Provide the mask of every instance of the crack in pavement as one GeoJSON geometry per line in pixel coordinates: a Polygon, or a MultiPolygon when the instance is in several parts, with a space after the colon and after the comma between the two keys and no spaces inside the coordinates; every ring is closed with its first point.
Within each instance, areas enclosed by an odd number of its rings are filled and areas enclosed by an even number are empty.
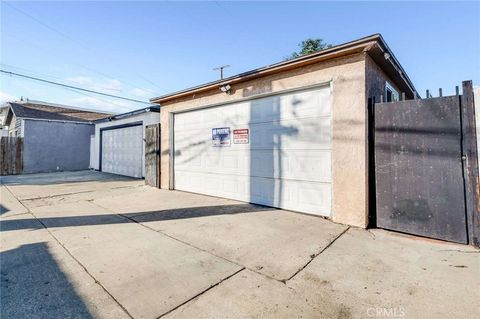
{"type": "Polygon", "coordinates": [[[166,312],[157,317],[157,319],[161,318],[178,309],[184,305],[197,298],[204,294],[210,290],[216,287],[225,281],[233,277],[246,269],[245,266],[237,271],[221,280],[213,285],[202,291],[198,294],[190,298],[182,303],[178,305],[166,312]]]}
{"type": "MultiPolygon", "coordinates": [[[[54,195],[26,198],[24,198],[20,199],[15,196],[13,192],[9,189],[9,192],[19,201],[31,201],[43,199],[49,199],[63,196],[67,196],[80,194],[93,193],[97,191],[98,190],[77,191],[78,192],[63,193],[54,195]]],[[[146,185],[138,185],[136,186],[119,186],[107,188],[105,189],[109,190],[118,189],[128,188],[132,188],[142,187],[146,185]]],[[[7,185],[3,184],[4,187],[8,189],[7,185]]]]}
{"type": "MultiPolygon", "coordinates": [[[[120,213],[116,213],[116,212],[112,210],[92,201],[91,203],[114,214],[127,220],[131,222],[139,225],[151,231],[158,233],[176,241],[201,251],[215,257],[223,260],[256,273],[266,277],[266,278],[274,280],[279,282],[284,283],[284,281],[277,279],[241,264],[237,262],[233,261],[221,256],[215,254],[209,251],[194,245],[190,243],[170,235],[160,230],[157,230],[148,226],[143,223],[136,220],[130,217],[120,213]]],[[[149,212],[139,215],[141,216],[150,213],[149,212]]]]}
{"type": "MultiPolygon", "coordinates": [[[[182,240],[160,230],[153,229],[147,225],[121,213],[117,213],[110,209],[92,201],[92,203],[101,208],[107,210],[116,215],[124,218],[130,221],[146,228],[154,232],[159,233],[165,236],[196,249],[209,254],[215,257],[239,266],[272,280],[274,280],[283,284],[286,285],[287,281],[292,279],[299,273],[309,265],[315,258],[321,254],[326,250],[338,239],[350,229],[350,225],[338,235],[330,242],[317,253],[312,255],[310,260],[304,265],[297,270],[293,275],[288,278],[284,279],[278,279],[261,272],[257,270],[241,264],[237,262],[215,254],[210,251],[204,249],[182,240]]],[[[145,213],[144,215],[150,213],[145,213]]]]}
{"type": "Polygon", "coordinates": [[[46,230],[63,249],[81,266],[84,270],[94,281],[97,284],[110,296],[129,317],[133,319],[134,318],[122,304],[102,285],[100,281],[96,279],[80,261],[62,244],[55,235],[52,234],[52,233],[44,223],[32,213],[32,214],[46,230]]]}
{"type": "MultiPolygon", "coordinates": [[[[131,222],[139,225],[149,230],[160,234],[186,245],[215,257],[238,266],[241,268],[190,298],[157,317],[160,318],[178,309],[193,300],[198,298],[203,294],[245,270],[249,270],[266,278],[278,282],[283,283],[286,287],[287,281],[292,279],[304,269],[318,256],[326,250],[338,239],[350,229],[350,227],[348,227],[337,236],[317,253],[311,255],[311,259],[301,267],[291,276],[289,278],[280,280],[238,263],[191,244],[168,234],[160,230],[153,229],[147,225],[121,213],[117,213],[99,204],[92,200],[79,199],[78,202],[82,201],[87,201],[95,205],[131,222]]],[[[85,193],[94,193],[95,191],[85,191],[73,193],[63,194],[37,198],[18,200],[21,204],[46,230],[50,235],[84,270],[125,312],[129,317],[134,318],[128,311],[87,269],[58,239],[41,220],[41,218],[37,218],[34,213],[29,210],[22,201],[27,201],[59,197],[85,193]]],[[[108,189],[131,188],[141,187],[144,185],[139,185],[137,186],[123,186],[108,189]]],[[[14,194],[6,187],[9,192],[16,198],[14,194]]],[[[55,206],[55,204],[51,205],[44,205],[47,206],[55,206]]]]}
{"type": "Polygon", "coordinates": [[[7,189],[19,202],[28,212],[24,214],[29,214],[34,217],[35,220],[40,223],[50,236],[54,239],[56,243],[62,247],[65,251],[85,272],[89,276],[94,280],[95,284],[99,285],[105,293],[107,293],[115,302],[130,318],[134,318],[122,304],[102,285],[99,280],[97,280],[79,260],[67,249],[40,219],[27,207],[22,203],[22,201],[15,197],[15,196],[7,187],[7,189]]]}
{"type": "MultiPolygon", "coordinates": [[[[240,269],[227,276],[205,289],[159,316],[158,319],[177,309],[198,297],[236,275],[247,268],[236,263],[210,253],[204,250],[179,240],[161,232],[157,231],[130,218],[121,214],[118,214],[92,201],[91,201],[94,205],[107,210],[122,218],[139,225],[149,230],[163,235],[201,251],[209,254],[213,256],[236,265],[240,267],[240,269]]],[[[89,276],[93,279],[95,283],[101,287],[130,318],[134,318],[124,306],[115,298],[113,294],[109,292],[95,276],[89,272],[89,271],[67,248],[50,230],[47,225],[45,225],[41,219],[36,216],[33,212],[6,187],[8,191],[12,194],[27,211],[27,212],[21,214],[29,214],[40,224],[55,241],[85,272],[89,276]]],[[[53,197],[57,197],[62,195],[51,196],[53,197]]],[[[53,205],[45,205],[48,206],[55,206],[53,205]]],[[[124,188],[123,186],[118,188],[124,188]]],[[[79,193],[85,193],[84,191],[79,193]]]]}
{"type": "Polygon", "coordinates": [[[286,284],[286,282],[292,279],[309,265],[316,257],[320,255],[331,246],[332,246],[335,241],[336,241],[348,231],[351,227],[349,226],[347,226],[345,230],[344,230],[329,243],[317,253],[311,256],[311,259],[303,266],[299,269],[290,277],[283,282],[286,284]]]}

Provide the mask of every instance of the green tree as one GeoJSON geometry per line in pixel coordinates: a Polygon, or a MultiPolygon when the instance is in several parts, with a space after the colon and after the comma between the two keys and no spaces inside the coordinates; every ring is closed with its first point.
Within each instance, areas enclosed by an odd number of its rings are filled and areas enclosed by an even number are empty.
{"type": "Polygon", "coordinates": [[[324,40],[320,38],[312,39],[314,38],[309,38],[299,43],[300,50],[298,52],[294,52],[289,56],[285,59],[287,60],[299,57],[308,54],[326,49],[332,47],[332,45],[325,42],[324,41],[324,40]]]}

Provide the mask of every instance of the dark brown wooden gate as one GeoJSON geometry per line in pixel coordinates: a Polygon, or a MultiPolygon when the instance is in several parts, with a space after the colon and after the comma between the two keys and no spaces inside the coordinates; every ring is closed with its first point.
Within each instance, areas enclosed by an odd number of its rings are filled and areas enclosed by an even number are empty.
{"type": "Polygon", "coordinates": [[[23,169],[23,138],[19,137],[0,137],[0,175],[9,175],[18,174],[22,173],[23,169]]]}
{"type": "Polygon", "coordinates": [[[475,218],[478,218],[478,205],[476,200],[478,172],[475,141],[473,99],[469,102],[465,95],[473,94],[471,82],[464,82],[463,95],[393,102],[377,103],[374,107],[374,142],[376,205],[376,222],[378,227],[418,235],[461,243],[469,243],[468,229],[472,232],[469,240],[479,240],[472,237],[479,232],[475,228],[475,218]]]}
{"type": "Polygon", "coordinates": [[[160,188],[160,124],[155,124],[153,125],[146,126],[145,131],[145,180],[146,184],[155,187],[160,188]]]}

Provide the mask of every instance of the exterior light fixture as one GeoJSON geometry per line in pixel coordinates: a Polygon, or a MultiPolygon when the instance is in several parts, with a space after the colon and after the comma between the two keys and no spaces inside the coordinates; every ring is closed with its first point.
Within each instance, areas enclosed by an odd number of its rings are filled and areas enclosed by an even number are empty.
{"type": "Polygon", "coordinates": [[[221,85],[220,90],[223,92],[229,95],[232,93],[231,90],[231,85],[229,84],[227,84],[222,86],[221,85]]]}

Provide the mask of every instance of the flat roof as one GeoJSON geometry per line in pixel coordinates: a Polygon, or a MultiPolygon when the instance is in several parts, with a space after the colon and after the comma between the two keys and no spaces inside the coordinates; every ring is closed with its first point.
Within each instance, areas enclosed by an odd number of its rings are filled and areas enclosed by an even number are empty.
{"type": "Polygon", "coordinates": [[[156,97],[149,99],[153,103],[159,103],[190,94],[208,90],[218,86],[250,80],[273,73],[321,61],[327,60],[346,55],[373,50],[376,46],[382,53],[372,57],[378,59],[379,55],[385,57],[387,52],[390,61],[393,65],[393,69],[399,73],[400,77],[405,83],[404,88],[409,88],[408,93],[414,94],[416,91],[410,79],[386,43],[381,34],[378,33],[339,45],[334,46],[330,48],[295,58],[255,69],[226,78],[210,82],[193,87],[156,97]]]}
{"type": "Polygon", "coordinates": [[[159,113],[160,111],[160,106],[158,105],[153,105],[148,107],[120,114],[119,114],[104,118],[94,121],[94,123],[99,123],[117,120],[126,118],[144,113],[150,112],[154,112],[159,113]]]}

